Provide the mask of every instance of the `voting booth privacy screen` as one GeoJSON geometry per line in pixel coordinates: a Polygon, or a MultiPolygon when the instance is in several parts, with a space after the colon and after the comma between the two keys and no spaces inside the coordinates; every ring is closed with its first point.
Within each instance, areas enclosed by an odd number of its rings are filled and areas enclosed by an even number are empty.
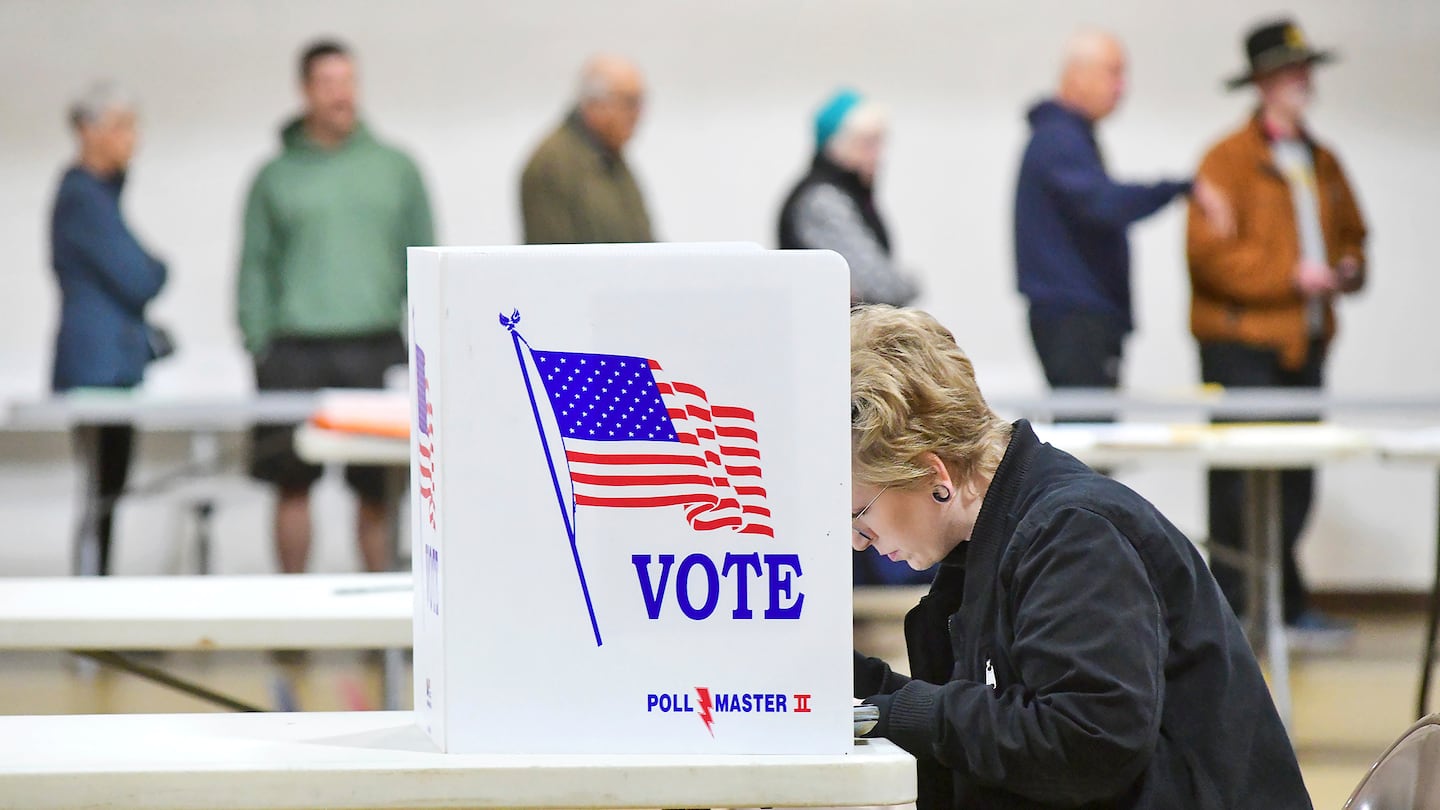
{"type": "Polygon", "coordinates": [[[413,521],[416,554],[415,701],[417,720],[442,750],[466,753],[844,753],[852,746],[848,371],[848,271],[842,258],[830,252],[776,252],[743,245],[639,245],[409,250],[413,521]]]}

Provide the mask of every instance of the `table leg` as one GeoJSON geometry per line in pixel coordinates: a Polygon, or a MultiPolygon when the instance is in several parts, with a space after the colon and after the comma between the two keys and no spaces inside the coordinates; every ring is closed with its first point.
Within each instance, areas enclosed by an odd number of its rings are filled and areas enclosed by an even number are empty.
{"type": "Polygon", "coordinates": [[[192,509],[195,523],[195,538],[197,558],[197,574],[202,575],[209,575],[212,571],[212,526],[214,510],[214,502],[209,499],[203,499],[195,504],[192,509]]]}
{"type": "MultiPolygon", "coordinates": [[[[1417,718],[1426,716],[1429,700],[1429,693],[1436,650],[1437,631],[1440,627],[1440,516],[1437,516],[1436,567],[1435,577],[1429,598],[1427,631],[1424,646],[1424,652],[1416,713],[1417,718]]],[[[1437,504],[1440,504],[1440,491],[1437,491],[1437,504]]]]}
{"type": "Polygon", "coordinates": [[[1290,682],[1288,640],[1283,615],[1282,571],[1283,539],[1280,470],[1251,470],[1248,474],[1256,479],[1256,488],[1259,492],[1258,508],[1262,510],[1264,531],[1260,540],[1265,554],[1264,577],[1264,613],[1267,656],[1270,669],[1272,695],[1281,720],[1287,729],[1291,729],[1292,713],[1290,682]]]}
{"type": "MultiPolygon", "coordinates": [[[[191,510],[195,520],[195,543],[197,562],[197,572],[201,575],[211,574],[212,546],[212,520],[215,508],[213,498],[204,497],[197,501],[191,510]]],[[[219,435],[212,431],[197,431],[191,434],[190,447],[191,463],[198,469],[205,471],[218,471],[220,466],[219,435]]]]}
{"type": "Polygon", "coordinates": [[[100,555],[99,522],[106,506],[100,494],[99,471],[99,427],[94,425],[79,425],[73,432],[77,453],[81,459],[84,491],[81,519],[76,528],[72,553],[72,574],[79,576],[94,576],[100,574],[100,555]]]}
{"type": "Polygon", "coordinates": [[[135,675],[152,682],[175,690],[230,710],[242,712],[264,712],[262,708],[238,700],[177,677],[156,668],[141,664],[117,652],[94,650],[74,650],[75,654],[100,664],[112,667],[135,675]]]}
{"type": "Polygon", "coordinates": [[[1245,586],[1245,612],[1243,625],[1253,653],[1259,658],[1265,643],[1264,607],[1265,603],[1265,572],[1266,560],[1264,540],[1266,530],[1263,504],[1265,497],[1259,478],[1251,471],[1243,475],[1243,499],[1244,508],[1243,521],[1243,551],[1245,586]]]}
{"type": "Polygon", "coordinates": [[[384,650],[381,678],[383,709],[391,711],[397,711],[407,709],[401,694],[405,677],[405,650],[397,648],[384,650]]]}

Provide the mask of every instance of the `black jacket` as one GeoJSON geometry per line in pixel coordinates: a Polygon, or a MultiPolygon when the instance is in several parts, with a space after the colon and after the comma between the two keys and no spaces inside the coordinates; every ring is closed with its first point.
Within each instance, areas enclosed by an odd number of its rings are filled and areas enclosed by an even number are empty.
{"type": "Polygon", "coordinates": [[[795,222],[797,202],[806,190],[818,184],[832,185],[852,200],[861,213],[868,235],[878,243],[887,256],[890,252],[889,233],[876,207],[872,189],[854,172],[841,168],[821,152],[815,155],[810,169],[788,195],[782,207],[778,229],[779,247],[783,250],[808,249],[831,249],[829,245],[808,244],[798,235],[795,222]]]}
{"type": "Polygon", "coordinates": [[[972,537],[944,561],[929,593],[906,617],[905,628],[913,680],[897,674],[879,660],[855,655],[856,696],[881,705],[882,719],[876,731],[918,757],[921,810],[1005,807],[1204,808],[1286,810],[1311,807],[1290,742],[1237,621],[1201,558],[1181,532],[1139,495],[1037,439],[1028,423],[1020,420],[983,502],[972,537]]]}

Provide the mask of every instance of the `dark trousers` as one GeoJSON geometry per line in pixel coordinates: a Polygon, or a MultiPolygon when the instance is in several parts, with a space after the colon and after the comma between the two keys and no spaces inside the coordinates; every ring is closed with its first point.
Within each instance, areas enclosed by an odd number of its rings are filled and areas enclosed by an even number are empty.
{"type": "MultiPolygon", "coordinates": [[[[264,391],[299,391],[326,388],[382,388],[387,369],[407,362],[408,348],[405,340],[395,329],[375,334],[338,338],[276,338],[266,354],[256,364],[257,389],[264,391]]],[[[263,424],[252,429],[251,476],[274,484],[284,492],[306,492],[322,474],[322,467],[304,462],[296,455],[293,445],[293,426],[263,424]]],[[[374,505],[385,505],[386,489],[385,468],[371,465],[346,465],[345,480],[363,502],[374,505]]]]}
{"type": "MultiPolygon", "coordinates": [[[[1283,369],[1275,351],[1246,344],[1225,342],[1201,343],[1200,350],[1202,376],[1206,383],[1217,383],[1232,388],[1255,387],[1318,388],[1323,385],[1324,342],[1314,341],[1306,363],[1300,370],[1283,369]]],[[[1308,593],[1295,559],[1295,550],[1311,509],[1315,480],[1315,470],[1283,470],[1280,475],[1283,552],[1282,556],[1284,617],[1291,623],[1308,608],[1308,593]]],[[[1234,470],[1213,469],[1208,475],[1210,542],[1239,551],[1243,547],[1245,494],[1243,474],[1234,470]]],[[[1243,572],[1231,565],[1216,560],[1211,563],[1216,580],[1237,615],[1245,610],[1245,578],[1243,572]]],[[[1296,414],[1288,419],[1274,419],[1270,421],[1318,421],[1318,414],[1296,414]]],[[[1217,422],[1246,420],[1233,418],[1213,420],[1217,422]]]]}
{"type": "MultiPolygon", "coordinates": [[[[1124,327],[1111,318],[1083,311],[1058,312],[1030,307],[1029,322],[1032,339],[1048,383],[1052,389],[1073,388],[1118,388],[1125,333],[1124,327]]],[[[1113,414],[1097,414],[1093,416],[1072,416],[1055,422],[1074,421],[1086,422],[1113,421],[1113,414]]]]}
{"type": "Polygon", "coordinates": [[[89,512],[83,517],[82,536],[92,532],[96,542],[97,558],[88,565],[82,558],[84,551],[84,540],[78,541],[73,551],[73,564],[75,573],[96,573],[107,576],[110,571],[114,508],[125,488],[133,450],[134,430],[131,426],[108,425],[96,427],[82,427],[77,430],[76,440],[89,461],[87,488],[91,495],[89,512]],[[93,446],[85,446],[93,441],[93,446]]]}

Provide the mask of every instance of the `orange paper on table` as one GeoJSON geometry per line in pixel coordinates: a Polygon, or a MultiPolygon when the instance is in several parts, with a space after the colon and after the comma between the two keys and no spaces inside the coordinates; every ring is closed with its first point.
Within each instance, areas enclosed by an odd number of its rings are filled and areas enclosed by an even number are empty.
{"type": "Polygon", "coordinates": [[[408,397],[402,392],[376,391],[326,391],[321,397],[317,408],[310,421],[315,427],[340,432],[403,439],[409,438],[408,397]]]}

